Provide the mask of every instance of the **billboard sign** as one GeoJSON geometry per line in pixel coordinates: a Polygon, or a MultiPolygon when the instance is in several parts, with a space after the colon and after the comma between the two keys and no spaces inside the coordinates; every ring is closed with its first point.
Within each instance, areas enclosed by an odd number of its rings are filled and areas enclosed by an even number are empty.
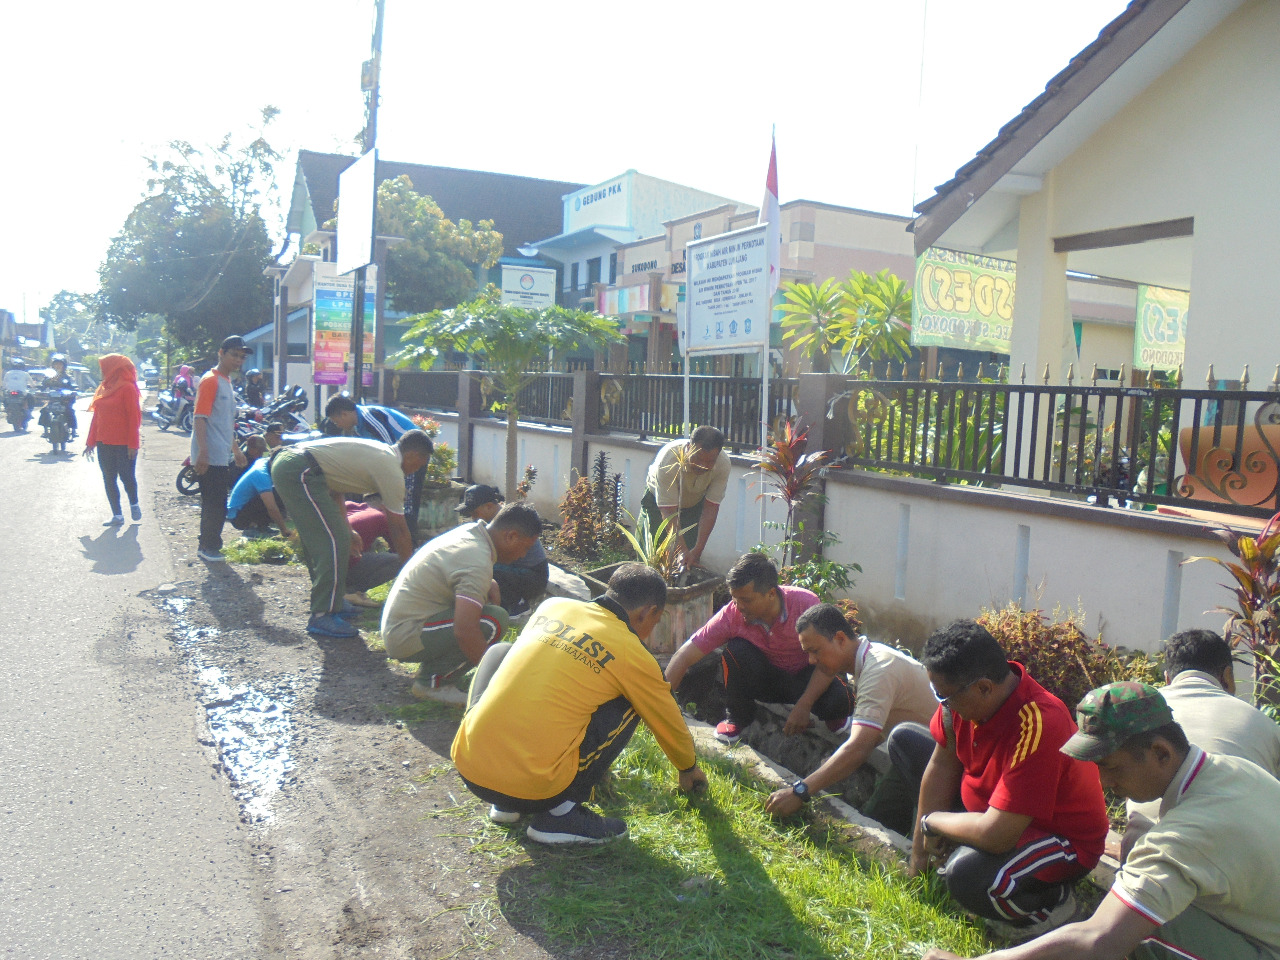
{"type": "Polygon", "coordinates": [[[686,298],[688,337],[684,347],[689,353],[706,352],[723,353],[761,351],[767,347],[773,296],[768,289],[767,223],[687,244],[686,298]]]}
{"type": "Polygon", "coordinates": [[[938,248],[930,248],[918,257],[913,295],[911,345],[946,347],[1010,354],[1016,264],[1010,261],[938,248]]]}
{"type": "Polygon", "coordinates": [[[376,172],[377,152],[374,148],[339,174],[339,199],[337,237],[337,273],[341,276],[373,263],[376,198],[376,172]]]}
{"type": "Polygon", "coordinates": [[[1190,293],[1186,291],[1141,284],[1137,287],[1136,317],[1134,343],[1134,369],[1175,371],[1183,365],[1185,353],[1185,341],[1189,312],[1190,293]]]}
{"type": "MultiPolygon", "coordinates": [[[[350,346],[353,314],[355,278],[351,275],[338,275],[336,263],[316,262],[313,268],[313,382],[317,384],[344,385],[349,381],[345,366],[350,362],[350,346]]],[[[371,360],[374,355],[375,302],[377,285],[376,267],[368,269],[364,300],[364,357],[371,360]]],[[[373,386],[372,363],[366,361],[362,381],[364,386],[373,386]]]]}
{"type": "Polygon", "coordinates": [[[528,267],[515,264],[503,264],[501,276],[501,303],[536,311],[555,305],[556,291],[556,272],[553,268],[535,267],[528,267]]]}

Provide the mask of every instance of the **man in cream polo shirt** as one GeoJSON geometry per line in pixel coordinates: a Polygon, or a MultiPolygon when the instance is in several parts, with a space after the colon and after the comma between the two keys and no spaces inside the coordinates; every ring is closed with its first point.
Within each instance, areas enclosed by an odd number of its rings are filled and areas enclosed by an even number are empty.
{"type": "Polygon", "coordinates": [[[698,564],[718,517],[719,506],[726,494],[731,462],[724,449],[725,437],[719,429],[702,425],[694,431],[689,439],[672,441],[661,448],[647,471],[645,492],[640,505],[648,516],[651,531],[656,531],[663,519],[676,516],[680,531],[692,527],[682,538],[688,564],[698,564]]]}

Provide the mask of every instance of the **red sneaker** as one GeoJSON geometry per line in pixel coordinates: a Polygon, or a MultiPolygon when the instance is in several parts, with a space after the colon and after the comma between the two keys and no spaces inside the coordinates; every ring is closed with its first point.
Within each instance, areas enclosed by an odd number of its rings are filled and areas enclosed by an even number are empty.
{"type": "Polygon", "coordinates": [[[731,720],[723,720],[716,726],[714,735],[717,740],[730,746],[736,745],[740,741],[742,731],[740,726],[731,720]]]}

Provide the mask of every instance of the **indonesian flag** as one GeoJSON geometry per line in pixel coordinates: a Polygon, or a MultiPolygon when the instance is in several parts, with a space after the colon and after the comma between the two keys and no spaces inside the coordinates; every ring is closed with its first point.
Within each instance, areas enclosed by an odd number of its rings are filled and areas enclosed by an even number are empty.
{"type": "Polygon", "coordinates": [[[758,224],[768,224],[766,235],[766,245],[768,252],[768,273],[766,289],[770,296],[775,294],[780,284],[780,249],[781,245],[779,197],[776,158],[776,139],[771,139],[771,151],[766,182],[765,194],[758,215],[758,224]]]}

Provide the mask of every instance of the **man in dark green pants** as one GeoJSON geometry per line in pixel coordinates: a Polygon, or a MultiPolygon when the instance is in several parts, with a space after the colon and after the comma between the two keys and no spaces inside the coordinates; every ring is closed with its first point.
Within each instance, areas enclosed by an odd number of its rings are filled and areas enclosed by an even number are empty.
{"type": "Polygon", "coordinates": [[[403,514],[405,499],[405,476],[415,473],[430,460],[432,441],[423,431],[414,429],[404,433],[393,447],[365,439],[335,438],[312,441],[280,449],[270,466],[273,487],[293,520],[312,581],[311,616],[306,630],[318,636],[355,637],[359,632],[340,616],[359,611],[344,600],[347,569],[350,557],[360,557],[361,539],[352,533],[345,509],[346,495],[378,494],[387,517],[391,545],[404,562],[413,554],[412,540],[403,514]]]}

